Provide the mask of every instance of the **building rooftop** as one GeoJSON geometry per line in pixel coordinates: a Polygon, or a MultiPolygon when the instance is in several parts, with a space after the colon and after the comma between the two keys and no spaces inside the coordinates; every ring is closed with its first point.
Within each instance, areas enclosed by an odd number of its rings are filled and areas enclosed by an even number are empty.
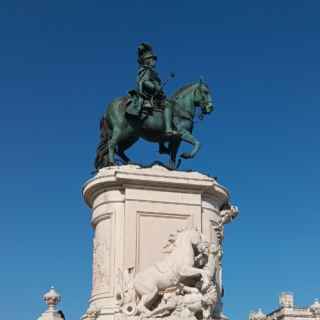
{"type": "Polygon", "coordinates": [[[279,297],[279,307],[276,309],[266,314],[262,312],[260,308],[258,311],[254,311],[250,312],[249,316],[249,320],[300,320],[311,319],[320,320],[320,303],[317,298],[310,306],[304,307],[299,307],[294,304],[294,297],[293,293],[287,292],[282,292],[279,297]]]}

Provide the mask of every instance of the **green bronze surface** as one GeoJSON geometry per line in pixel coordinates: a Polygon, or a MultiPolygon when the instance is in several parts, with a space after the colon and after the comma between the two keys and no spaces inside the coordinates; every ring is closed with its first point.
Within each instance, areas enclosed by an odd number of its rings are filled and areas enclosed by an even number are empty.
{"type": "Polygon", "coordinates": [[[155,69],[156,56],[153,54],[151,46],[146,44],[141,44],[138,49],[138,61],[140,66],[137,79],[137,89],[130,91],[128,96],[118,98],[111,102],[100,122],[100,141],[95,162],[95,166],[97,170],[103,167],[115,165],[115,153],[126,163],[130,163],[130,159],[126,156],[125,151],[130,147],[140,138],[159,144],[159,153],[168,154],[170,158],[168,166],[171,169],[176,169],[177,163],[177,153],[182,140],[194,146],[190,152],[185,152],[180,155],[183,159],[193,158],[199,150],[201,144],[192,134],[196,108],[200,107],[202,115],[211,113],[213,109],[212,98],[208,86],[202,81],[187,85],[181,88],[169,99],[165,96],[160,78],[155,69]]]}

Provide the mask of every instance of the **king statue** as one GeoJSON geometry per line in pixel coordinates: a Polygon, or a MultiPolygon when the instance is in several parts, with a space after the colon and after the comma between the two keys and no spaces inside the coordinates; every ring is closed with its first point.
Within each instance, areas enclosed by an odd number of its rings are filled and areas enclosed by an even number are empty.
{"type": "MultiPolygon", "coordinates": [[[[160,78],[155,68],[157,57],[153,52],[152,48],[149,44],[143,43],[138,48],[138,59],[139,67],[137,79],[137,93],[136,98],[133,97],[132,103],[128,104],[127,114],[135,116],[140,116],[143,109],[147,110],[150,109],[150,111],[154,108],[159,108],[164,110],[164,117],[165,133],[168,137],[179,134],[172,129],[172,116],[173,102],[166,98],[160,78]]],[[[134,90],[130,92],[134,97],[134,90]]]]}

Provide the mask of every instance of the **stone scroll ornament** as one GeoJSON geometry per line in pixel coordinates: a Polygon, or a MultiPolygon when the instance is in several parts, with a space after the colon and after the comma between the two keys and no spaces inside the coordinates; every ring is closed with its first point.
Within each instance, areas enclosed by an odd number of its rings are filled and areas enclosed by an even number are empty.
{"type": "Polygon", "coordinates": [[[215,268],[213,253],[203,235],[196,228],[178,230],[175,234],[170,235],[167,244],[162,248],[165,255],[164,259],[137,273],[132,269],[128,269],[123,273],[119,271],[118,280],[118,292],[116,296],[118,302],[120,317],[127,318],[146,318],[153,319],[157,318],[168,319],[188,319],[192,320],[209,319],[216,305],[218,296],[214,280],[215,268]]]}

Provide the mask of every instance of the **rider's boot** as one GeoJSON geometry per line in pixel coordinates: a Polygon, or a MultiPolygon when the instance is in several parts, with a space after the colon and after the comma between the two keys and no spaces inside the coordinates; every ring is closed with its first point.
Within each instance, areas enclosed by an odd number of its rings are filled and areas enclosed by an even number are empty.
{"type": "Polygon", "coordinates": [[[167,105],[164,110],[164,117],[165,131],[165,135],[168,137],[177,136],[178,134],[178,132],[172,129],[172,107],[167,105]]]}

